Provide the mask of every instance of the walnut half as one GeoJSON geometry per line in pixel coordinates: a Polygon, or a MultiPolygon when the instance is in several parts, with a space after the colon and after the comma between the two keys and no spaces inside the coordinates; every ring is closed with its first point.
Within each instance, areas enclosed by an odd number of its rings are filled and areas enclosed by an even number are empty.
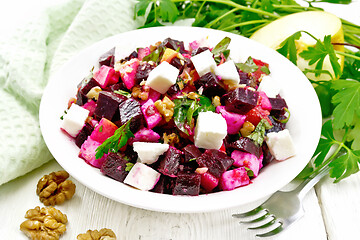
{"type": "Polygon", "coordinates": [[[89,230],[85,233],[84,234],[80,234],[77,236],[77,240],[116,240],[116,236],[112,230],[110,229],[104,228],[99,231],[97,230],[89,230]]]}
{"type": "Polygon", "coordinates": [[[52,206],[63,203],[66,199],[67,200],[71,199],[75,192],[76,185],[72,181],[67,179],[70,175],[65,171],[56,171],[58,172],[53,172],[48,175],[45,175],[38,181],[36,193],[39,195],[39,198],[42,203],[47,206],[51,205],[52,206]]]}
{"type": "Polygon", "coordinates": [[[35,240],[58,240],[61,235],[66,231],[67,216],[60,211],[52,207],[45,207],[41,208],[38,206],[33,209],[31,209],[26,212],[25,218],[28,218],[20,226],[20,230],[24,232],[30,239],[35,240]]]}

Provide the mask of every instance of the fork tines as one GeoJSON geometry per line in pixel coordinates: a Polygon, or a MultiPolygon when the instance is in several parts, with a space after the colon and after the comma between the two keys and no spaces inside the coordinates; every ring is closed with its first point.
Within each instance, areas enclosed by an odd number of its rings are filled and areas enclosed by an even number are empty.
{"type": "Polygon", "coordinates": [[[261,233],[256,234],[257,237],[267,237],[272,236],[277,234],[283,230],[283,223],[272,214],[266,209],[260,206],[248,212],[237,214],[236,214],[231,215],[235,218],[239,218],[243,219],[239,222],[242,224],[247,224],[252,225],[247,228],[250,230],[265,230],[261,233]]]}

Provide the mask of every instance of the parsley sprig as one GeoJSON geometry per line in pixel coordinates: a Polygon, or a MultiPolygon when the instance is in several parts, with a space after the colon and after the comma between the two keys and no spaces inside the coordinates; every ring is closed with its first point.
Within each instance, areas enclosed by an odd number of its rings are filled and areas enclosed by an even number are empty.
{"type": "Polygon", "coordinates": [[[123,125],[114,132],[113,136],[110,137],[105,140],[96,150],[95,159],[99,159],[104,156],[103,155],[108,153],[111,152],[117,152],[124,146],[125,146],[130,137],[134,137],[134,136],[130,129],[130,125],[131,119],[130,119],[123,125]]]}

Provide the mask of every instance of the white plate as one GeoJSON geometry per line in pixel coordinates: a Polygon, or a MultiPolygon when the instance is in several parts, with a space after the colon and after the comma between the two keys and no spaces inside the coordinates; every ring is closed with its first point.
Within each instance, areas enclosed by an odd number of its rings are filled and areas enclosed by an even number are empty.
{"type": "Polygon", "coordinates": [[[317,96],[312,86],[300,70],[285,58],[273,50],[241,36],[225,32],[203,28],[185,27],[160,27],[136,30],[124,33],[102,40],[83,51],[65,64],[50,80],[44,92],[40,107],[40,126],[45,141],[53,156],[64,169],[73,177],[83,184],[100,194],[119,202],[144,209],[167,212],[203,212],[219,210],[237,206],[243,206],[259,200],[280,189],[292,180],[307,164],[316,148],[321,133],[321,111],[317,96]],[[145,47],[169,37],[185,42],[185,47],[190,41],[208,38],[209,46],[213,46],[227,35],[232,39],[230,46],[232,59],[245,61],[248,55],[269,63],[272,76],[280,82],[282,87],[281,94],[286,100],[291,112],[291,118],[287,125],[297,150],[297,155],[289,160],[281,162],[273,162],[261,170],[260,174],[250,185],[230,191],[226,191],[193,197],[185,196],[175,196],[137,190],[103,175],[97,168],[92,167],[78,157],[79,149],[69,137],[60,130],[61,118],[67,106],[68,99],[76,95],[77,85],[89,72],[92,67],[97,65],[97,61],[100,55],[117,45],[123,46],[124,56],[129,54],[138,47],[145,47]]]}

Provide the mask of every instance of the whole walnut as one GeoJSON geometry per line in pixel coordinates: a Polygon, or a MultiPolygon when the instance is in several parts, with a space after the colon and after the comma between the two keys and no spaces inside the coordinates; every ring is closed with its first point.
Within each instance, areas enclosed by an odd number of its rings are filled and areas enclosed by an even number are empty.
{"type": "Polygon", "coordinates": [[[36,193],[39,195],[39,200],[47,206],[51,205],[52,206],[63,203],[66,199],[67,200],[71,199],[75,192],[76,186],[72,181],[67,179],[70,175],[65,171],[56,171],[58,172],[53,172],[48,175],[45,175],[38,181],[36,193]]]}
{"type": "Polygon", "coordinates": [[[27,218],[20,226],[20,230],[24,232],[30,239],[35,240],[58,240],[61,235],[66,231],[67,216],[59,210],[52,207],[45,207],[41,208],[38,206],[33,209],[28,210],[26,213],[25,218],[27,218]]]}
{"type": "Polygon", "coordinates": [[[77,240],[116,240],[116,236],[112,230],[110,229],[104,228],[99,231],[97,230],[89,230],[85,233],[84,234],[80,234],[77,236],[77,240]]]}

